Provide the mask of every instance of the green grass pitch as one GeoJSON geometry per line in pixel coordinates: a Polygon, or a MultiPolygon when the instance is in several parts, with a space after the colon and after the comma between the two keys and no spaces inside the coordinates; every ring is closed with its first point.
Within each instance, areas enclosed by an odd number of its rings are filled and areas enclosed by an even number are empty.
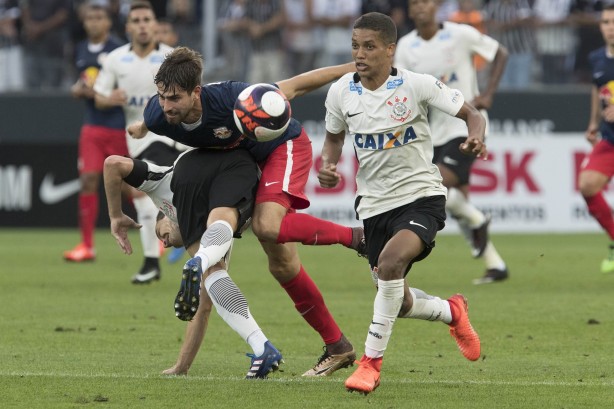
{"type": "MultiPolygon", "coordinates": [[[[322,351],[319,336],[300,318],[286,294],[268,273],[266,258],[251,232],[235,243],[230,273],[249,301],[251,312],[271,341],[283,352],[285,364],[267,380],[248,381],[243,379],[248,367],[248,346],[213,312],[203,346],[188,377],[166,377],[159,374],[174,363],[183,337],[184,323],[175,318],[172,304],[179,285],[181,264],[169,265],[164,259],[162,280],[151,285],[133,286],[129,279],[141,263],[140,255],[123,256],[107,230],[96,231],[98,260],[90,264],[68,264],[61,259],[62,251],[71,247],[79,236],[75,230],[32,230],[0,229],[0,408],[382,408],[605,408],[614,406],[614,276],[599,273],[599,264],[606,251],[607,240],[603,234],[569,235],[493,235],[493,241],[510,266],[511,278],[506,282],[474,287],[470,281],[483,274],[483,262],[471,259],[464,241],[457,235],[439,235],[433,255],[416,265],[409,276],[411,285],[445,298],[459,291],[468,297],[472,322],[482,339],[482,357],[477,363],[464,360],[444,324],[398,319],[384,361],[381,386],[371,395],[347,394],[342,383],[352,370],[344,369],[325,379],[304,379],[300,375],[314,364],[322,351]]],[[[299,247],[304,266],[320,288],[339,325],[361,356],[375,296],[366,261],[341,246],[299,247]]],[[[139,254],[138,234],[130,235],[139,254]]]]}

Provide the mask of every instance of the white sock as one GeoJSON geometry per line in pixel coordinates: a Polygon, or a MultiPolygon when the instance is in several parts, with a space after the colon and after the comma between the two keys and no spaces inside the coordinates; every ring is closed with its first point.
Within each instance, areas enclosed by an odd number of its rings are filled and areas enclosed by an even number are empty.
{"type": "Polygon", "coordinates": [[[205,272],[210,266],[214,265],[222,259],[230,249],[233,241],[233,231],[229,223],[222,220],[218,220],[213,223],[207,228],[200,241],[200,246],[195,255],[195,257],[200,257],[202,261],[202,268],[205,272]]]}
{"type": "Polygon", "coordinates": [[[490,240],[485,249],[482,257],[485,263],[487,269],[493,269],[504,270],[506,269],[506,265],[494,246],[490,240]]]}
{"type": "MultiPolygon", "coordinates": [[[[252,315],[251,316],[247,301],[244,296],[225,270],[218,270],[206,277],[204,283],[206,290],[210,297],[218,313],[226,323],[246,341],[248,341],[248,337],[261,330],[252,315]]],[[[258,335],[249,342],[257,357],[264,352],[264,342],[266,342],[266,338],[263,333],[261,338],[258,335]],[[255,343],[261,339],[265,339],[259,346],[255,343]]]]}
{"type": "Polygon", "coordinates": [[[133,203],[136,210],[138,223],[143,226],[139,230],[143,251],[145,257],[158,258],[160,257],[160,249],[159,240],[156,235],[155,231],[156,219],[159,210],[153,202],[148,196],[134,198],[133,203]]]}
{"type": "Polygon", "coordinates": [[[446,208],[454,218],[458,219],[460,224],[464,223],[470,228],[476,228],[483,224],[486,219],[484,214],[477,208],[469,202],[462,192],[454,188],[449,189],[446,204],[446,208]]]}
{"type": "Polygon", "coordinates": [[[248,336],[247,341],[251,347],[253,351],[255,356],[261,356],[264,352],[265,348],[265,344],[268,340],[261,329],[259,329],[248,336]]]}
{"type": "Polygon", "coordinates": [[[382,357],[386,348],[392,332],[393,326],[402,304],[404,295],[404,279],[386,281],[378,280],[378,289],[374,303],[374,312],[372,321],[370,325],[365,345],[365,355],[372,358],[377,358],[382,357]]]}
{"type": "Polygon", "coordinates": [[[451,310],[448,301],[435,296],[432,296],[419,289],[410,287],[409,291],[413,301],[412,307],[408,313],[400,318],[412,318],[431,321],[442,321],[445,323],[449,324],[452,320],[451,310]]]}

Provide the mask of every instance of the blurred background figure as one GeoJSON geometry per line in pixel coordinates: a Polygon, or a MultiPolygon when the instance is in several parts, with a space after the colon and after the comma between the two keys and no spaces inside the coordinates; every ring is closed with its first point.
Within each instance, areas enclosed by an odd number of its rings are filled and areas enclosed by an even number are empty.
{"type": "Polygon", "coordinates": [[[371,12],[378,12],[390,16],[397,28],[397,38],[399,38],[411,31],[414,27],[408,15],[408,1],[404,0],[362,0],[361,14],[365,14],[371,12]]]}
{"type": "Polygon", "coordinates": [[[0,74],[0,92],[9,91],[19,91],[24,88],[23,61],[22,49],[19,41],[18,22],[21,15],[21,11],[18,4],[18,0],[0,0],[0,74]]]}
{"type": "MultiPolygon", "coordinates": [[[[466,24],[471,26],[480,32],[484,34],[487,32],[482,13],[478,8],[478,0],[458,0],[458,9],[449,16],[449,21],[461,24],[466,24]]],[[[478,83],[480,85],[480,89],[483,89],[487,80],[485,72],[487,67],[487,63],[485,59],[476,53],[473,58],[474,65],[476,72],[478,83]]]]}
{"type": "Polygon", "coordinates": [[[438,6],[436,17],[437,21],[441,22],[445,21],[449,21],[452,14],[458,11],[459,7],[458,0],[437,0],[438,6]]]}
{"type": "Polygon", "coordinates": [[[166,20],[158,20],[158,24],[156,30],[156,35],[157,41],[163,43],[172,47],[176,47],[179,42],[179,36],[175,30],[173,25],[170,21],[166,20]]]}
{"type": "Polygon", "coordinates": [[[483,12],[489,34],[501,44],[506,47],[509,52],[508,61],[500,85],[500,89],[517,90],[527,89],[532,83],[535,46],[535,40],[532,27],[534,21],[531,7],[528,0],[501,0],[487,2],[483,12]]]}
{"type": "Polygon", "coordinates": [[[64,252],[64,259],[73,262],[93,261],[95,257],[94,232],[99,213],[99,188],[105,157],[112,155],[128,156],[128,150],[125,134],[125,122],[123,110],[119,107],[101,111],[95,107],[93,87],[102,64],[108,53],[124,43],[110,35],[112,21],[108,9],[101,5],[100,1],[93,1],[83,4],[82,13],[84,30],[87,38],[75,45],[75,64],[79,77],[71,88],[72,97],[84,100],[86,105],[85,115],[79,139],[79,148],[78,167],[81,186],[78,202],[78,216],[81,239],[80,243],[72,249],[64,252]]]}
{"type": "Polygon", "coordinates": [[[249,36],[251,48],[249,60],[249,69],[246,82],[254,83],[263,82],[272,83],[288,76],[285,66],[282,37],[282,30],[285,23],[282,0],[248,0],[246,6],[244,26],[249,36]]]}
{"type": "Polygon", "coordinates": [[[603,38],[599,26],[600,16],[604,6],[604,1],[598,0],[573,0],[571,8],[571,18],[576,27],[577,42],[576,46],[573,70],[573,80],[578,83],[589,84],[592,80],[591,70],[588,57],[591,51],[603,44],[603,38]]]}
{"type": "Polygon", "coordinates": [[[316,22],[319,26],[318,35],[322,35],[323,48],[321,53],[321,57],[317,63],[318,66],[325,66],[342,64],[352,60],[351,53],[351,46],[352,26],[354,22],[360,15],[362,4],[360,0],[313,0],[314,8],[313,15],[316,22]]]}
{"type": "Polygon", "coordinates": [[[61,86],[64,80],[64,73],[68,71],[65,62],[66,50],[65,46],[68,42],[68,20],[71,8],[71,0],[23,0],[22,5],[22,36],[25,55],[25,63],[26,81],[29,88],[34,90],[49,89],[55,89],[61,86]]]}
{"type": "Polygon", "coordinates": [[[317,53],[322,49],[321,38],[316,35],[314,26],[313,9],[313,0],[284,0],[285,22],[283,36],[289,70],[288,75],[293,76],[314,69],[317,53]]]}
{"type": "Polygon", "coordinates": [[[222,55],[224,59],[224,71],[227,77],[240,81],[247,81],[247,76],[249,53],[249,40],[244,26],[245,8],[245,4],[246,0],[224,0],[220,9],[218,21],[218,31],[220,36],[221,42],[222,55]]]}
{"type": "Polygon", "coordinates": [[[571,0],[535,0],[533,7],[536,23],[536,31],[537,49],[540,56],[540,65],[541,71],[540,82],[544,84],[565,84],[571,81],[576,42],[575,31],[570,16],[571,0]]]}

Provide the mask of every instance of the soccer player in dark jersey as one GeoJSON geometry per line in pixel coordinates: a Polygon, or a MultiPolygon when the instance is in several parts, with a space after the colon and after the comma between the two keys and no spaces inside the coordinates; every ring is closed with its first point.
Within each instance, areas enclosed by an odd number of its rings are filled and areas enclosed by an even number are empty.
{"type": "Polygon", "coordinates": [[[600,27],[605,46],[594,51],[589,55],[589,59],[593,75],[593,84],[591,102],[591,111],[588,127],[585,134],[587,140],[593,147],[591,152],[582,163],[578,181],[580,191],[587,204],[589,213],[595,218],[610,238],[609,253],[608,257],[602,261],[601,270],[604,273],[614,272],[614,221],[611,208],[604,198],[603,190],[614,174],[614,58],[614,5],[604,6],[601,16],[600,27]]]}
{"type": "MultiPolygon", "coordinates": [[[[355,360],[355,353],[351,344],[344,336],[325,305],[322,295],[301,264],[295,243],[326,245],[339,243],[364,253],[364,235],[361,228],[350,228],[294,211],[310,206],[304,190],[312,163],[311,142],[298,121],[292,119],[288,128],[282,136],[269,142],[255,142],[244,137],[236,127],[233,117],[233,107],[238,94],[251,84],[231,81],[201,85],[202,57],[194,51],[181,46],[167,56],[154,80],[158,88],[157,98],[152,98],[145,109],[144,121],[128,125],[128,132],[134,137],[141,137],[148,130],[191,146],[231,149],[239,148],[248,150],[259,164],[262,174],[257,193],[252,229],[260,241],[268,257],[270,271],[292,299],[298,312],[321,336],[326,346],[324,353],[315,366],[303,375],[308,376],[323,376],[350,365],[355,360]]],[[[353,63],[315,70],[281,81],[276,84],[289,100],[326,84],[354,68],[353,63]]]]}
{"type": "Polygon", "coordinates": [[[99,212],[98,190],[103,168],[104,159],[110,155],[128,155],[125,133],[125,123],[123,111],[120,107],[107,110],[99,110],[95,107],[93,86],[103,60],[109,52],[122,45],[121,41],[112,37],[110,31],[112,24],[109,11],[97,3],[91,3],[86,6],[83,23],[88,38],[76,45],[75,52],[76,67],[79,73],[79,78],[71,88],[73,97],[84,99],[86,105],[85,116],[80,135],[78,165],[81,187],[78,205],[79,212],[78,217],[81,234],[81,242],[71,250],[64,252],[64,258],[68,261],[78,262],[95,260],[94,239],[94,231],[99,212]]]}
{"type": "Polygon", "coordinates": [[[202,273],[187,266],[175,307],[179,317],[185,320],[191,320],[186,330],[185,340],[175,365],[163,372],[167,374],[187,374],[205,334],[212,303],[224,321],[244,339],[253,349],[247,379],[264,378],[271,371],[277,369],[282,360],[281,354],[268,340],[251,315],[246,299],[227,272],[227,261],[234,236],[239,237],[252,215],[255,193],[258,181],[257,165],[249,153],[243,150],[226,151],[201,149],[193,149],[178,157],[173,166],[159,166],[145,161],[117,156],[108,157],[104,165],[104,177],[111,224],[111,232],[124,252],[130,253],[132,248],[126,231],[140,226],[121,211],[120,189],[124,182],[144,192],[149,196],[164,215],[156,222],[156,233],[166,246],[184,246],[195,260],[206,259],[210,268],[206,270],[202,280],[194,275],[202,273]],[[203,304],[194,312],[184,300],[197,299],[194,310],[198,307],[202,284],[203,304]]]}

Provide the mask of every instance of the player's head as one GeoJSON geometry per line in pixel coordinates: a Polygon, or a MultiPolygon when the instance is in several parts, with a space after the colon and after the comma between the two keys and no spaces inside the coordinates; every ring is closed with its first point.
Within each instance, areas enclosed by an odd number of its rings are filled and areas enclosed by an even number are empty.
{"type": "Polygon", "coordinates": [[[168,54],[159,69],[154,79],[156,85],[158,90],[158,98],[166,119],[169,123],[176,124],[183,122],[193,111],[195,106],[200,107],[200,99],[201,81],[203,69],[202,57],[198,52],[186,47],[178,47],[168,54]]]}
{"type": "Polygon", "coordinates": [[[178,43],[179,39],[178,35],[173,26],[171,22],[167,20],[159,20],[156,29],[156,41],[166,44],[174,48],[178,43]]]}
{"type": "Polygon", "coordinates": [[[396,26],[390,17],[382,13],[372,12],[363,15],[354,22],[352,37],[352,55],[356,65],[357,72],[363,79],[368,78],[381,77],[385,78],[389,75],[396,46],[395,44],[397,36],[396,26]]]}
{"type": "Polygon", "coordinates": [[[100,3],[96,2],[90,2],[85,5],[83,13],[83,24],[89,40],[96,42],[103,41],[110,31],[112,23],[111,20],[110,11],[100,3]]]}
{"type": "Polygon", "coordinates": [[[614,4],[605,5],[601,14],[600,25],[600,29],[605,43],[608,48],[614,48],[614,4]]]}
{"type": "Polygon", "coordinates": [[[155,38],[157,23],[155,14],[151,5],[148,1],[140,0],[136,0],[131,3],[126,22],[126,31],[133,45],[137,45],[141,47],[146,47],[156,42],[155,38]]]}
{"type": "Polygon", "coordinates": [[[436,15],[438,7],[438,2],[435,0],[409,0],[409,16],[413,21],[417,28],[419,28],[424,25],[436,23],[436,15]]]}
{"type": "Polygon", "coordinates": [[[155,231],[158,238],[163,244],[165,248],[172,247],[180,247],[184,244],[179,230],[178,224],[172,221],[166,216],[161,212],[159,212],[156,220],[156,224],[155,231]]]}

